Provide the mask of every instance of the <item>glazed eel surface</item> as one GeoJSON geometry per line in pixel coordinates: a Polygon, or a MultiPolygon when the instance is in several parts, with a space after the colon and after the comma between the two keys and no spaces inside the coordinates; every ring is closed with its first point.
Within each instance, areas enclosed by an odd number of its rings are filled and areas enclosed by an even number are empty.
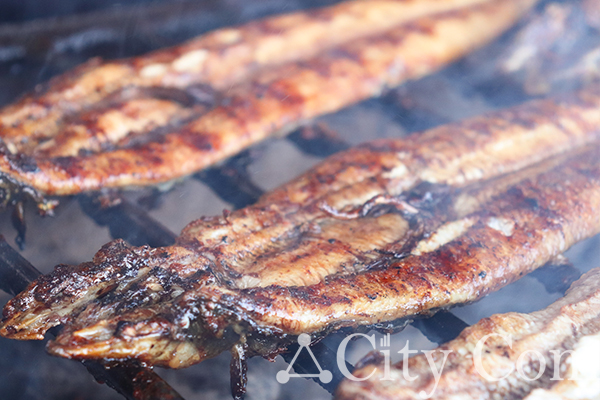
{"type": "Polygon", "coordinates": [[[430,354],[430,360],[424,355],[416,356],[391,367],[389,376],[385,376],[385,366],[378,362],[363,366],[353,373],[358,379],[369,378],[360,382],[348,380],[343,381],[337,392],[336,399],[392,399],[396,400],[424,398],[421,393],[432,394],[434,399],[548,399],[596,399],[600,397],[600,268],[586,274],[572,286],[564,297],[543,310],[529,314],[511,313],[493,315],[464,330],[458,338],[440,347],[430,354]],[[436,364],[435,369],[442,372],[436,380],[430,361],[436,364]]]}
{"type": "Polygon", "coordinates": [[[431,73],[501,34],[534,5],[537,0],[407,0],[384,1],[355,1],[316,11],[272,18],[233,29],[222,29],[177,48],[161,51],[138,59],[88,66],[59,78],[40,94],[30,96],[0,111],[0,172],[21,183],[49,195],[65,195],[111,187],[131,187],[157,184],[187,175],[214,164],[271,135],[285,133],[306,121],[379,94],[388,87],[431,73]],[[282,46],[294,49],[292,53],[273,51],[282,46]]]}
{"type": "Polygon", "coordinates": [[[238,354],[274,356],[303,332],[317,338],[339,328],[361,326],[390,327],[400,319],[475,300],[515,280],[563,253],[570,245],[600,231],[600,149],[600,88],[591,88],[568,96],[533,101],[523,105],[437,128],[403,139],[377,141],[337,154],[290,183],[263,196],[255,205],[216,217],[201,218],[185,227],[175,245],[161,248],[131,247],[122,241],[114,241],[101,248],[92,261],[76,266],[59,265],[51,274],[41,277],[5,306],[0,332],[3,336],[19,339],[41,339],[48,329],[62,323],[62,333],[47,346],[52,354],[73,358],[135,359],[148,364],[179,368],[195,363],[232,348],[238,354]]]}

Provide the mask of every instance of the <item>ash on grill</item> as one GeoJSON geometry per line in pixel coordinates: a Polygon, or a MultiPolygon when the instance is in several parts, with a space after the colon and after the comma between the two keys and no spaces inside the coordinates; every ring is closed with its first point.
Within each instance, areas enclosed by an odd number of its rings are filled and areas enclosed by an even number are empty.
{"type": "MultiPolygon", "coordinates": [[[[498,41],[440,73],[392,91],[381,97],[319,119],[314,125],[300,129],[284,139],[274,139],[246,151],[222,165],[201,172],[184,182],[134,193],[111,192],[62,199],[54,218],[41,219],[32,205],[19,198],[13,199],[12,219],[22,242],[27,225],[28,246],[20,253],[45,273],[58,263],[79,264],[112,238],[121,237],[134,244],[168,245],[183,225],[202,215],[214,215],[226,208],[238,208],[254,202],[261,193],[293,178],[325,156],[354,144],[379,137],[394,137],[525,100],[531,96],[575,88],[600,78],[599,11],[593,1],[574,2],[542,2],[536,13],[498,41]]],[[[0,104],[7,103],[54,75],[97,55],[108,58],[130,56],[176,43],[214,28],[272,14],[328,4],[335,1],[291,0],[225,0],[197,2],[185,1],[144,4],[86,14],[0,26],[0,104]]],[[[161,391],[161,398],[216,399],[229,397],[229,355],[223,355],[182,371],[156,370],[157,374],[134,365],[116,366],[107,370],[99,364],[86,363],[92,375],[118,391],[97,385],[88,373],[76,363],[46,355],[43,343],[10,341],[0,337],[0,392],[8,399],[116,399],[120,398],[143,399],[141,392],[161,391]],[[166,384],[158,375],[166,379],[180,394],[166,384]]],[[[433,318],[417,320],[405,330],[392,336],[392,355],[409,341],[412,348],[427,350],[454,338],[464,327],[494,313],[511,311],[530,312],[550,304],[583,272],[592,268],[599,255],[598,238],[593,238],[571,249],[568,255],[573,265],[562,259],[474,304],[437,314],[433,318]]],[[[312,381],[293,379],[283,386],[276,381],[276,372],[286,368],[295,352],[295,348],[274,363],[252,358],[248,365],[248,399],[329,399],[329,392],[340,379],[334,353],[345,334],[336,334],[311,347],[322,367],[334,371],[334,380],[322,387],[312,381]]],[[[0,245],[0,283],[3,290],[12,294],[39,273],[3,241],[0,245]]],[[[372,349],[359,341],[349,346],[348,361],[352,364],[372,349]]],[[[293,364],[298,372],[313,372],[312,360],[302,357],[293,364]]],[[[12,216],[5,210],[0,233],[14,237],[15,230],[6,225],[12,216]]],[[[81,0],[69,0],[67,10],[76,10],[81,0]]],[[[8,301],[9,295],[0,292],[0,303],[8,301]]]]}

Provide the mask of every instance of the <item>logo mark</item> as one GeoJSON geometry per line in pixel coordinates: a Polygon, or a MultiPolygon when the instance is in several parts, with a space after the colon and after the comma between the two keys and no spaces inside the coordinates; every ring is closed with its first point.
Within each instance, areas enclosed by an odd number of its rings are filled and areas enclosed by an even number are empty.
{"type": "Polygon", "coordinates": [[[332,374],[329,370],[323,370],[310,348],[311,338],[309,334],[300,334],[298,337],[299,348],[286,369],[278,372],[276,376],[276,379],[279,383],[284,384],[288,382],[290,378],[294,378],[298,377],[303,378],[318,378],[323,383],[327,383],[331,382],[333,377],[332,374]],[[299,355],[303,349],[307,350],[319,371],[319,374],[303,374],[289,373],[299,355]]]}

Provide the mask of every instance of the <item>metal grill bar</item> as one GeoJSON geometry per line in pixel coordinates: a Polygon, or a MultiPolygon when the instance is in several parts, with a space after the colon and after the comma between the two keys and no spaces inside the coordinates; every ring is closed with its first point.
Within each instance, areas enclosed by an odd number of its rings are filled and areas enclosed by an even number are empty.
{"type": "Polygon", "coordinates": [[[568,259],[563,256],[539,269],[533,271],[530,275],[544,285],[548,293],[559,293],[564,295],[567,290],[572,284],[574,282],[580,278],[582,274],[568,259]]]}
{"type": "Polygon", "coordinates": [[[145,210],[129,202],[122,198],[110,199],[110,205],[103,205],[103,200],[102,196],[80,195],[79,200],[82,210],[100,226],[108,226],[110,233],[113,238],[120,238],[125,240],[131,244],[138,246],[147,244],[153,247],[158,247],[172,245],[175,241],[176,235],[157,221],[150,217],[145,210]]]}
{"type": "Polygon", "coordinates": [[[24,212],[24,205],[22,201],[18,201],[13,207],[11,214],[11,220],[13,227],[17,230],[17,235],[15,239],[16,244],[18,245],[20,250],[23,250],[25,246],[25,242],[26,226],[24,212]]]}
{"type": "Polygon", "coordinates": [[[422,334],[426,336],[429,341],[439,344],[442,344],[454,339],[469,325],[461,319],[448,311],[441,311],[429,318],[417,319],[411,325],[420,330],[422,334]]]}
{"type": "Polygon", "coordinates": [[[7,243],[4,237],[0,234],[0,289],[14,296],[26,288],[30,282],[37,278],[41,273],[7,243]]]}
{"type": "MultiPolygon", "coordinates": [[[[242,208],[255,203],[264,191],[253,182],[248,171],[249,164],[260,156],[264,147],[259,145],[227,160],[222,166],[209,168],[195,174],[194,178],[200,180],[208,186],[223,200],[233,205],[234,209],[242,208]]],[[[349,148],[348,144],[342,140],[338,133],[324,124],[320,123],[298,129],[285,137],[306,154],[321,157],[326,157],[332,154],[349,148]]]]}
{"type": "Polygon", "coordinates": [[[340,151],[347,150],[350,146],[342,139],[340,134],[323,123],[319,123],[303,127],[293,132],[287,136],[288,140],[293,143],[302,151],[307,154],[319,157],[326,157],[340,151]]]}
{"type": "MultiPolygon", "coordinates": [[[[323,342],[319,342],[310,346],[310,348],[323,370],[331,371],[333,376],[331,381],[326,383],[322,382],[318,376],[307,378],[314,381],[327,391],[333,394],[338,385],[345,377],[338,368],[337,363],[337,355],[335,351],[323,342]]],[[[292,367],[297,374],[313,374],[317,373],[315,364],[312,358],[306,350],[302,351],[295,360],[293,360],[300,347],[298,344],[292,344],[285,353],[281,354],[282,358],[289,364],[293,362],[292,367]]],[[[346,367],[351,373],[354,369],[354,366],[346,361],[346,367]]]]}
{"type": "Polygon", "coordinates": [[[233,205],[235,209],[242,208],[251,204],[255,203],[264,192],[261,188],[254,184],[248,172],[248,168],[252,161],[260,156],[262,146],[255,146],[226,161],[222,166],[208,168],[195,174],[194,178],[201,181],[211,188],[212,191],[225,201],[233,205]]]}

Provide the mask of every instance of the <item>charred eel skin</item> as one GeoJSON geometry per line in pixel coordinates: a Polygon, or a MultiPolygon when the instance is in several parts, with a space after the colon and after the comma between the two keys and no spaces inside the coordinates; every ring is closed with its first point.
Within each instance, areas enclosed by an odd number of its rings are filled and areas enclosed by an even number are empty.
{"type": "Polygon", "coordinates": [[[272,135],[285,133],[304,122],[379,94],[385,89],[430,73],[490,41],[506,30],[535,4],[537,0],[444,1],[420,1],[357,1],[327,9],[258,22],[243,27],[220,30],[175,49],[161,51],[142,58],[87,66],[57,79],[43,93],[30,96],[0,111],[0,172],[46,195],[67,195],[106,188],[154,185],[185,176],[219,162],[272,135]],[[279,25],[285,37],[308,40],[292,54],[267,54],[266,50],[280,36],[279,25]],[[316,38],[311,29],[304,35],[298,21],[319,32],[340,29],[351,21],[360,22],[358,31],[350,29],[338,38],[329,38],[315,47],[316,38]],[[381,26],[373,22],[382,13],[386,15],[381,26]],[[221,69],[212,64],[220,64],[226,58],[227,64],[221,69]],[[438,13],[425,15],[429,6],[438,13]]]}

